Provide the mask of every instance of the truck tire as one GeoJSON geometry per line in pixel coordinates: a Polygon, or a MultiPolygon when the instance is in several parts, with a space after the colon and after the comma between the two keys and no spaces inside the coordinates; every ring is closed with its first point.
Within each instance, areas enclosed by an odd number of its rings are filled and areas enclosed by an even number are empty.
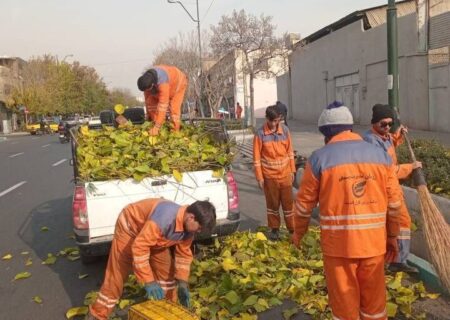
{"type": "Polygon", "coordinates": [[[87,265],[92,264],[98,261],[99,259],[99,257],[98,256],[94,256],[86,255],[82,253],[81,252],[80,256],[82,264],[87,265]]]}

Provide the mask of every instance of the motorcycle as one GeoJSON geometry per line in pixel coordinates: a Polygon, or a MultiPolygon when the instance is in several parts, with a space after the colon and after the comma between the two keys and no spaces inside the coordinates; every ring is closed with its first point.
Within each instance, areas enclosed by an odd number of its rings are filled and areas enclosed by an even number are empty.
{"type": "Polygon", "coordinates": [[[61,122],[58,126],[59,139],[60,143],[65,144],[63,143],[70,142],[70,134],[68,124],[66,123],[61,122]]]}

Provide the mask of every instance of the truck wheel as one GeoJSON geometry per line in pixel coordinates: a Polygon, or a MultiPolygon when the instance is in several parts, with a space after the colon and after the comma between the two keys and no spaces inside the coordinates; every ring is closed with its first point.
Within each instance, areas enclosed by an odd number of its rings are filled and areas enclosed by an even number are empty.
{"type": "Polygon", "coordinates": [[[88,255],[80,254],[80,256],[82,264],[87,265],[95,263],[100,258],[97,256],[92,256],[88,255]]]}

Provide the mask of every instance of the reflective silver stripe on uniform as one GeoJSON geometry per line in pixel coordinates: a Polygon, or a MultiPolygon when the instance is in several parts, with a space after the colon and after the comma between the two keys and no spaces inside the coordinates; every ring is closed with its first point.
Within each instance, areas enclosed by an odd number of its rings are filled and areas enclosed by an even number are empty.
{"type": "Polygon", "coordinates": [[[288,157],[281,160],[271,161],[270,161],[263,159],[261,159],[261,162],[263,167],[274,168],[278,167],[285,166],[289,163],[290,159],[288,157]]]}
{"type": "Polygon", "coordinates": [[[134,237],[135,235],[130,229],[130,227],[126,219],[124,212],[123,212],[119,215],[118,222],[125,230],[129,235],[134,237]]]}
{"type": "Polygon", "coordinates": [[[175,266],[177,269],[181,269],[189,271],[190,269],[190,265],[182,264],[180,264],[176,263],[175,266]]]}
{"type": "Polygon", "coordinates": [[[98,292],[98,298],[99,298],[107,302],[112,303],[117,303],[118,301],[118,299],[112,299],[108,297],[100,292],[98,292]]]}
{"type": "Polygon", "coordinates": [[[291,211],[283,211],[283,213],[285,217],[289,217],[293,215],[294,211],[293,213],[293,210],[289,210],[291,211]]]}
{"type": "Polygon", "coordinates": [[[112,308],[117,304],[115,303],[109,304],[101,300],[96,299],[98,300],[96,302],[107,307],[108,308],[112,308]]]}
{"type": "Polygon", "coordinates": [[[270,214],[273,215],[277,215],[278,217],[279,213],[280,212],[270,209],[267,208],[267,214],[270,215],[270,214]]]}
{"type": "Polygon", "coordinates": [[[328,216],[320,215],[320,219],[323,220],[330,220],[334,221],[345,220],[362,220],[376,218],[383,218],[387,215],[384,211],[383,213],[374,213],[364,214],[344,215],[328,216]]]}
{"type": "Polygon", "coordinates": [[[296,203],[295,206],[294,213],[299,216],[306,218],[309,218],[311,215],[311,211],[309,212],[303,207],[298,203],[296,203]]]}
{"type": "Polygon", "coordinates": [[[181,257],[177,257],[176,260],[177,264],[178,263],[190,264],[192,261],[192,259],[183,258],[181,257]]]}
{"type": "Polygon", "coordinates": [[[160,284],[161,288],[166,291],[169,290],[176,288],[176,282],[174,281],[169,281],[157,280],[157,283],[160,284]]]}
{"type": "Polygon", "coordinates": [[[150,256],[151,255],[146,255],[142,256],[135,256],[133,257],[133,261],[144,261],[149,260],[150,256]]]}
{"type": "Polygon", "coordinates": [[[356,230],[371,229],[385,227],[386,223],[384,222],[380,222],[378,223],[365,224],[347,225],[320,225],[321,229],[326,230],[356,230]]]}
{"type": "Polygon", "coordinates": [[[159,104],[157,108],[157,111],[164,112],[166,111],[169,106],[169,104],[167,103],[163,103],[165,104],[159,104]]]}
{"type": "Polygon", "coordinates": [[[133,266],[138,269],[141,269],[141,267],[148,266],[149,264],[149,262],[144,262],[142,263],[133,263],[133,266]]]}
{"type": "Polygon", "coordinates": [[[386,308],[383,312],[376,314],[372,314],[372,315],[364,313],[365,312],[360,311],[360,314],[365,317],[372,319],[377,319],[386,317],[386,308]]]}
{"type": "Polygon", "coordinates": [[[396,201],[398,202],[389,203],[388,206],[390,208],[395,209],[400,207],[401,205],[401,201],[396,201]]]}

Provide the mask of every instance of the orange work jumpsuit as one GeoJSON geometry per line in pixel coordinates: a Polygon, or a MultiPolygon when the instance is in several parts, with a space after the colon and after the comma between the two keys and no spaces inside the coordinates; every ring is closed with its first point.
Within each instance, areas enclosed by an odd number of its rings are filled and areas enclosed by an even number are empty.
{"type": "Polygon", "coordinates": [[[165,122],[167,110],[168,112],[169,110],[172,123],[176,132],[180,129],[181,121],[181,108],[188,82],[184,73],[174,66],[160,65],[152,67],[156,72],[158,78],[157,87],[157,95],[152,95],[150,88],[144,91],[145,102],[149,119],[150,120],[155,122],[155,126],[160,127],[165,122]]]}
{"type": "MultiPolygon", "coordinates": [[[[387,152],[396,167],[396,172],[398,179],[405,179],[412,173],[413,169],[412,164],[398,164],[395,148],[403,143],[403,135],[399,132],[392,134],[391,133],[387,136],[381,136],[373,128],[365,132],[363,136],[364,140],[377,146],[383,148],[383,150],[387,152]]],[[[400,234],[398,238],[399,254],[396,263],[406,263],[410,251],[411,233],[411,220],[405,200],[402,192],[402,203],[400,211],[400,234]]]]}
{"type": "Polygon", "coordinates": [[[270,131],[267,123],[255,133],[253,144],[253,161],[255,173],[257,181],[264,181],[264,190],[266,201],[268,224],[269,228],[274,229],[279,229],[280,225],[280,217],[279,213],[280,201],[282,207],[286,226],[289,231],[293,231],[293,210],[292,177],[295,172],[295,164],[291,138],[289,130],[285,125],[280,124],[275,132],[270,131]]]}
{"type": "Polygon", "coordinates": [[[172,202],[159,199],[147,199],[126,206],[121,213],[117,221],[103,284],[94,303],[90,307],[90,312],[96,319],[105,320],[121,297],[123,286],[130,272],[133,271],[138,281],[144,285],[154,281],[158,282],[165,293],[166,298],[175,302],[177,298],[175,292],[176,280],[188,281],[192,259],[191,245],[194,234],[185,232],[183,228],[183,222],[186,206],[180,206],[172,202]]]}
{"type": "Polygon", "coordinates": [[[313,208],[319,203],[320,214],[321,244],[324,257],[324,266],[330,307],[335,320],[364,320],[387,319],[386,308],[386,292],[384,274],[384,256],[386,249],[386,236],[398,236],[399,231],[398,212],[401,202],[399,187],[391,160],[387,154],[380,149],[364,142],[360,136],[349,131],[345,131],[333,137],[327,145],[314,152],[308,160],[297,196],[294,211],[294,238],[301,239],[307,230],[313,208]]]}

